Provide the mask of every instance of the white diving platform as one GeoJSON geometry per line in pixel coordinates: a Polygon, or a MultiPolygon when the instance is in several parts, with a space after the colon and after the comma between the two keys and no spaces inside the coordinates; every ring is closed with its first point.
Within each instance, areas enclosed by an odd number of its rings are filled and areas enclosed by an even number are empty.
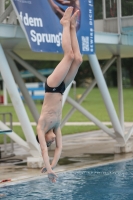
{"type": "MultiPolygon", "coordinates": [[[[20,57],[25,60],[61,60],[61,59],[63,55],[62,54],[44,53],[39,53],[31,51],[23,31],[20,26],[14,25],[4,24],[0,24],[0,43],[5,50],[8,49],[12,50],[12,51],[20,57]]],[[[95,35],[95,47],[97,58],[100,60],[105,59],[109,59],[114,55],[120,55],[121,58],[128,58],[133,57],[133,35],[128,34],[124,34],[120,35],[117,33],[101,32],[97,32],[96,30],[95,35]]],[[[88,60],[88,56],[84,55],[84,60],[88,60]]]]}

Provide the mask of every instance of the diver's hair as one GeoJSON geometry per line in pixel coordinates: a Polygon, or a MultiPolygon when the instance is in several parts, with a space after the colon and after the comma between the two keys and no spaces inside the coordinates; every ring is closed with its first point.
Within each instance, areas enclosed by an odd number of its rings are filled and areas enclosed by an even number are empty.
{"type": "Polygon", "coordinates": [[[38,135],[36,135],[36,139],[38,143],[40,143],[38,137],[38,135]]]}
{"type": "MultiPolygon", "coordinates": [[[[36,139],[39,144],[40,144],[39,140],[38,135],[36,135],[36,139]]],[[[47,147],[50,147],[51,144],[46,142],[47,147]]]]}

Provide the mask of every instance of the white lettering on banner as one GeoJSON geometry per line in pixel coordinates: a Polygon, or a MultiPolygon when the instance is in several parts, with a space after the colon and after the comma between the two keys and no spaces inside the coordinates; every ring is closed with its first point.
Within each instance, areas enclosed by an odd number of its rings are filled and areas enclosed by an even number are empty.
{"type": "MultiPolygon", "coordinates": [[[[61,46],[62,37],[62,33],[54,34],[42,33],[38,33],[34,30],[32,30],[34,29],[30,30],[31,39],[32,41],[37,43],[37,45],[39,45],[43,42],[44,43],[55,43],[58,47],[61,46]]],[[[28,13],[22,14],[24,13],[20,12],[20,17],[25,26],[38,27],[43,27],[43,22],[41,18],[38,18],[34,17],[34,18],[29,16],[28,13]]]]}
{"type": "Polygon", "coordinates": [[[40,45],[41,42],[46,43],[44,42],[49,43],[56,43],[56,44],[58,47],[61,46],[62,37],[62,33],[56,34],[57,35],[53,34],[41,33],[36,33],[35,30],[31,30],[30,32],[31,36],[31,40],[34,42],[37,42],[37,45],[40,45]]]}
{"type": "Polygon", "coordinates": [[[25,25],[26,26],[42,27],[43,27],[43,23],[41,18],[33,18],[28,16],[28,13],[25,13],[24,17],[21,11],[20,13],[20,17],[21,19],[25,25]]]}
{"type": "Polygon", "coordinates": [[[89,44],[88,43],[89,47],[89,51],[91,52],[94,52],[94,36],[93,21],[93,11],[92,13],[93,5],[93,1],[92,0],[88,0],[88,4],[90,8],[89,9],[88,11],[89,15],[88,13],[89,19],[89,32],[90,30],[89,44]]]}
{"type": "Polygon", "coordinates": [[[82,41],[82,50],[85,51],[89,51],[89,37],[87,36],[83,36],[81,37],[82,41]]]}
{"type": "Polygon", "coordinates": [[[93,43],[94,39],[94,29],[92,28],[90,28],[90,52],[93,52],[94,50],[94,45],[93,43]]]}
{"type": "Polygon", "coordinates": [[[88,5],[92,7],[93,7],[92,0],[88,0],[88,5]]]}

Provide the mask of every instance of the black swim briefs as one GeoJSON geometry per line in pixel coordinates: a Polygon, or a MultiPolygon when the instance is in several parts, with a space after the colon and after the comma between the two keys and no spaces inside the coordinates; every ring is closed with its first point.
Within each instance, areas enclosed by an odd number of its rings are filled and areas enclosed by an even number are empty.
{"type": "Polygon", "coordinates": [[[54,93],[61,93],[63,96],[63,94],[65,90],[65,85],[64,81],[57,87],[49,87],[46,81],[45,84],[45,92],[54,93]]]}

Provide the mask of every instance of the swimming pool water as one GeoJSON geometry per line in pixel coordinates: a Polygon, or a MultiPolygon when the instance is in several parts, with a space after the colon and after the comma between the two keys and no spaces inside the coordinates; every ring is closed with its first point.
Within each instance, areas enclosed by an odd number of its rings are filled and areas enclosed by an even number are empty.
{"type": "Polygon", "coordinates": [[[49,182],[48,178],[41,178],[34,180],[25,182],[18,184],[6,186],[0,188],[0,193],[5,194],[5,197],[2,197],[3,200],[43,200],[133,200],[133,160],[128,160],[130,161],[125,161],[93,168],[85,169],[76,171],[72,171],[58,174],[58,179],[55,185],[49,182]]]}

